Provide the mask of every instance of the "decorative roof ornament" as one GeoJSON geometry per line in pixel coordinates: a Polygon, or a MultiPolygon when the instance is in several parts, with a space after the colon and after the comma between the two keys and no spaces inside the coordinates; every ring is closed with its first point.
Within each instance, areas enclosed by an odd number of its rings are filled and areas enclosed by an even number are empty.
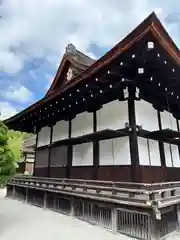
{"type": "Polygon", "coordinates": [[[68,82],[69,81],[71,80],[73,76],[73,72],[72,68],[69,68],[66,74],[66,78],[68,82]]]}
{"type": "Polygon", "coordinates": [[[66,50],[66,54],[71,54],[75,55],[76,53],[76,47],[71,43],[67,45],[66,50]]]}

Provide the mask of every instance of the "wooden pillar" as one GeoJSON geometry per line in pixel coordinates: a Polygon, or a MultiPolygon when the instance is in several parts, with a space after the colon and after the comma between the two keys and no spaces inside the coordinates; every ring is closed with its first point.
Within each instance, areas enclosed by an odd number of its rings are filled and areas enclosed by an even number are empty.
{"type": "Polygon", "coordinates": [[[161,239],[160,234],[160,230],[159,226],[160,216],[157,216],[160,214],[159,210],[155,209],[157,210],[153,210],[150,214],[151,218],[151,230],[150,235],[151,233],[151,239],[154,240],[159,240],[161,239]]]}
{"type": "MultiPolygon", "coordinates": [[[[176,118],[177,127],[177,131],[180,132],[180,129],[179,122],[176,118]]],[[[180,157],[180,146],[178,144],[179,155],[179,159],[180,157]]]]}
{"type": "Polygon", "coordinates": [[[177,127],[177,131],[180,132],[180,129],[179,122],[176,118],[177,127]]]}
{"type": "MultiPolygon", "coordinates": [[[[67,147],[67,159],[66,174],[66,178],[70,178],[70,173],[72,166],[72,146],[70,143],[67,147]]],[[[69,131],[68,136],[69,140],[71,137],[72,125],[72,121],[70,118],[69,123],[69,131]]]]}
{"type": "MultiPolygon", "coordinates": [[[[164,145],[162,140],[159,140],[159,147],[161,162],[161,166],[165,167],[166,166],[165,162],[165,158],[164,145]]],[[[162,125],[160,112],[158,109],[157,114],[158,118],[159,130],[162,131],[162,125]]]]}
{"type": "Polygon", "coordinates": [[[50,174],[51,176],[50,172],[51,168],[50,170],[51,166],[51,153],[52,145],[53,131],[53,123],[50,127],[50,138],[49,147],[48,160],[48,164],[47,177],[50,178],[51,177],[50,174]]]}
{"type": "Polygon", "coordinates": [[[136,125],[135,108],[135,88],[133,87],[129,87],[128,109],[129,119],[129,126],[131,130],[130,133],[129,137],[130,145],[131,164],[131,176],[132,182],[139,182],[141,181],[141,177],[139,163],[139,155],[138,148],[137,129],[136,125]]]}
{"type": "Polygon", "coordinates": [[[33,172],[33,176],[36,176],[35,170],[36,164],[37,148],[38,140],[38,131],[36,128],[36,139],[35,148],[34,161],[33,172]]]}
{"type": "MultiPolygon", "coordinates": [[[[164,175],[164,179],[161,179],[165,181],[166,181],[167,177],[166,166],[165,158],[164,145],[163,140],[159,140],[158,143],[159,141],[159,150],[161,162],[161,166],[163,170],[164,175]]],[[[157,110],[157,114],[158,118],[159,129],[160,131],[162,130],[162,126],[161,117],[160,110],[157,110]]]]}
{"type": "MultiPolygon", "coordinates": [[[[93,142],[93,162],[94,180],[98,180],[98,175],[99,159],[99,141],[95,140],[93,142]]],[[[97,130],[97,113],[95,110],[93,113],[93,132],[96,132],[97,130]]]]}

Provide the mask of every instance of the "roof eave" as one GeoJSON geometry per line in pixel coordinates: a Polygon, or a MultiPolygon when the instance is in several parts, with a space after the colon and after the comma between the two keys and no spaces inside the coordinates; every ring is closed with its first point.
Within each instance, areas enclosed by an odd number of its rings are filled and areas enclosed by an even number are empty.
{"type": "MultiPolygon", "coordinates": [[[[153,12],[139,25],[119,43],[108,52],[102,57],[94,63],[71,82],[70,83],[65,85],[61,92],[55,92],[49,95],[46,94],[46,96],[37,102],[21,112],[10,118],[5,120],[4,123],[7,124],[19,118],[28,112],[33,110],[41,104],[55,97],[73,86],[79,82],[84,80],[85,79],[94,74],[100,69],[103,67],[107,66],[110,62],[117,58],[121,53],[125,51],[137,41],[139,41],[144,35],[150,31],[151,31],[163,47],[167,48],[168,45],[169,52],[179,65],[180,65],[180,54],[178,49],[162,25],[154,12],[153,12]]],[[[60,66],[54,80],[58,78],[60,69],[60,66]]],[[[64,61],[65,63],[66,59],[64,56],[64,61]]]]}

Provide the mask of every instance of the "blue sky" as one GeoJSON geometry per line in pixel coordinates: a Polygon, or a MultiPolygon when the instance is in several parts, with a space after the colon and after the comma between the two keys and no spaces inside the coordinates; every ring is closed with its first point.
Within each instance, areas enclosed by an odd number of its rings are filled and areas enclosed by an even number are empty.
{"type": "Polygon", "coordinates": [[[119,41],[142,21],[149,14],[154,10],[178,46],[180,46],[180,0],[174,0],[110,0],[46,0],[1,0],[0,9],[0,88],[0,110],[2,119],[9,117],[22,110],[44,96],[54,77],[66,46],[70,42],[74,44],[76,48],[94,58],[98,58],[119,41]]]}

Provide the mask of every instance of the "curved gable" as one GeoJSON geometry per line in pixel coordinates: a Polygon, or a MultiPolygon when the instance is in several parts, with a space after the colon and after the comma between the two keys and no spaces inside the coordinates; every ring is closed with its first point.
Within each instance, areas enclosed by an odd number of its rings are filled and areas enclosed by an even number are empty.
{"type": "Polygon", "coordinates": [[[55,91],[59,90],[61,87],[62,86],[71,81],[80,74],[91,65],[94,61],[94,60],[77,50],[73,44],[68,44],[68,46],[66,48],[66,52],[63,57],[55,77],[50,87],[45,96],[47,96],[49,95],[55,91]]]}

